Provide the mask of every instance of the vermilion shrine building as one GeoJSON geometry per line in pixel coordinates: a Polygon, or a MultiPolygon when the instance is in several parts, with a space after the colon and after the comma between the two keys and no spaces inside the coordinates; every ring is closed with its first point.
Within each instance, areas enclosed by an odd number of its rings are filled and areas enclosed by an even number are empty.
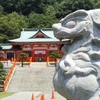
{"type": "Polygon", "coordinates": [[[1,46],[2,47],[2,51],[0,55],[2,57],[5,59],[18,58],[18,54],[21,52],[24,52],[28,54],[30,58],[31,57],[32,57],[32,61],[35,62],[36,62],[40,59],[38,58],[42,58],[42,61],[46,61],[48,56],[50,55],[52,51],[59,51],[57,52],[62,53],[60,49],[60,45],[63,44],[63,43],[59,41],[59,40],[55,38],[53,33],[52,29],[23,29],[21,32],[21,33],[20,37],[12,40],[9,40],[10,44],[11,45],[1,46]]]}

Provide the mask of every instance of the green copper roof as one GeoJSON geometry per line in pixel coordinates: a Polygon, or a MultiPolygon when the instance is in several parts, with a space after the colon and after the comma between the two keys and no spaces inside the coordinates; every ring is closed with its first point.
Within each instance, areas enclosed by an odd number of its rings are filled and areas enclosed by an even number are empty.
{"type": "Polygon", "coordinates": [[[23,31],[21,31],[21,33],[20,37],[12,40],[8,40],[11,42],[58,42],[59,40],[55,38],[53,33],[52,29],[23,29],[23,31]],[[41,32],[41,33],[45,35],[46,36],[48,37],[46,38],[31,38],[39,32],[40,30],[41,32]]]}

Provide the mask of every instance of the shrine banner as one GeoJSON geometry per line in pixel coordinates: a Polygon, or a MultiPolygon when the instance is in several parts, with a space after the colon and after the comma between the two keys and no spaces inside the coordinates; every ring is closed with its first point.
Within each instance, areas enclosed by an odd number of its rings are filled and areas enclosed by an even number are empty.
{"type": "Polygon", "coordinates": [[[33,53],[37,54],[41,54],[39,53],[44,54],[47,52],[43,51],[36,51],[33,53]]]}

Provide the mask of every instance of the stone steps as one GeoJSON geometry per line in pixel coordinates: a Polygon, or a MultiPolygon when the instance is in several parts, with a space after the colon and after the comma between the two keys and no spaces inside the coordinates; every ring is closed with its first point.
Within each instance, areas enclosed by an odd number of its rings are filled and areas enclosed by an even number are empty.
{"type": "Polygon", "coordinates": [[[53,76],[55,71],[55,67],[46,67],[46,63],[44,62],[40,62],[36,63],[37,62],[33,63],[32,63],[30,67],[26,66],[22,67],[16,65],[16,69],[9,85],[7,89],[8,92],[12,92],[27,91],[50,91],[54,90],[54,88],[52,82],[53,76]]]}

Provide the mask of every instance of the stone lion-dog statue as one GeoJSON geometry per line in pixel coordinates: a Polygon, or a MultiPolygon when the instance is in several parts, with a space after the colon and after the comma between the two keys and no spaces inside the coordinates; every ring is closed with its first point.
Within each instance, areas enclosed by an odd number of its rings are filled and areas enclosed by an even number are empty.
{"type": "Polygon", "coordinates": [[[63,52],[64,50],[64,55],[61,59],[56,67],[56,70],[53,78],[53,82],[55,90],[64,97],[68,100],[100,100],[100,9],[96,9],[85,11],[87,10],[81,9],[69,14],[65,17],[61,19],[59,23],[55,24],[52,25],[53,32],[55,37],[61,41],[68,39],[72,40],[70,44],[68,45],[65,44],[62,48],[63,52]]]}

